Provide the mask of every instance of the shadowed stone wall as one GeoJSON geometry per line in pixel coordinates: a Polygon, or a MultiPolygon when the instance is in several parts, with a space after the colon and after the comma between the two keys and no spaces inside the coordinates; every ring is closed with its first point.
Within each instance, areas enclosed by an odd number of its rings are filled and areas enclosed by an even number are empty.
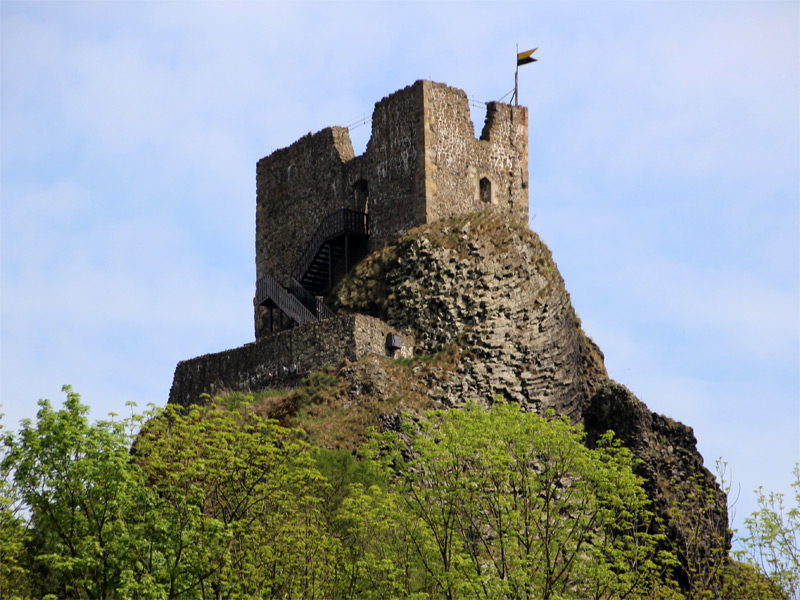
{"type": "Polygon", "coordinates": [[[283,285],[287,285],[289,276],[296,262],[323,218],[335,210],[344,207],[346,197],[343,164],[355,157],[346,128],[333,127],[305,136],[287,148],[281,149],[258,161],[256,173],[257,195],[256,224],[256,265],[258,278],[267,272],[283,285]]]}
{"type": "Polygon", "coordinates": [[[200,402],[200,394],[207,393],[213,395],[225,391],[253,391],[273,387],[292,388],[305,374],[325,366],[338,364],[346,359],[353,361],[368,353],[399,357],[409,357],[413,355],[414,338],[402,332],[402,348],[393,352],[386,346],[387,334],[399,334],[398,330],[373,317],[351,314],[322,321],[283,331],[238,348],[218,353],[205,355],[178,363],[168,402],[185,406],[200,402]]]}

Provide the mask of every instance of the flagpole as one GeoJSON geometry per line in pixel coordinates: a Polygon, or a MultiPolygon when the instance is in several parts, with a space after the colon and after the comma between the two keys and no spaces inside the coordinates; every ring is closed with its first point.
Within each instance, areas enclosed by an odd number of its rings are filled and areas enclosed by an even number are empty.
{"type": "Polygon", "coordinates": [[[515,75],[515,85],[514,92],[515,106],[518,106],[518,68],[519,64],[518,57],[519,54],[518,49],[518,42],[516,45],[515,64],[516,64],[515,75]]]}

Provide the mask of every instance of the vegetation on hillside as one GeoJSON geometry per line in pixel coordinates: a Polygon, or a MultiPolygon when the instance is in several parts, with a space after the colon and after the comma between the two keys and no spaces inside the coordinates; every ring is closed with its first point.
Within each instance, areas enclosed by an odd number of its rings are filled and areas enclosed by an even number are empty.
{"type": "MultiPolygon", "coordinates": [[[[172,408],[91,423],[78,395],[66,387],[67,398],[61,410],[42,400],[36,421],[24,421],[18,432],[4,432],[0,468],[0,598],[146,598],[390,598],[682,598],[671,575],[676,553],[658,531],[641,479],[633,473],[635,458],[608,434],[593,448],[585,446],[581,430],[562,419],[521,412],[516,405],[496,402],[489,409],[470,404],[463,410],[431,411],[423,418],[407,419],[399,431],[375,433],[358,453],[311,446],[304,432],[262,417],[246,397],[232,396],[181,412],[172,408]]],[[[720,596],[739,598],[798,597],[798,508],[785,509],[779,495],[762,495],[759,511],[749,519],[743,563],[730,562],[705,589],[688,590],[689,597],[720,596]]]]}

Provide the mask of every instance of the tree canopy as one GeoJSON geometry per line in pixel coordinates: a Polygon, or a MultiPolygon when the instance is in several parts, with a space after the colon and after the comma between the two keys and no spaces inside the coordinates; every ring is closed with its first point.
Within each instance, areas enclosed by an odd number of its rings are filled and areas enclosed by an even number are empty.
{"type": "MultiPolygon", "coordinates": [[[[672,578],[676,557],[656,523],[631,453],[607,434],[594,449],[584,445],[581,430],[562,419],[521,412],[517,405],[497,401],[488,409],[474,405],[406,419],[400,431],[375,434],[358,454],[312,447],[301,430],[283,427],[251,410],[246,398],[220,399],[187,410],[165,409],[89,423],[87,408],[69,387],[61,410],[42,400],[36,421],[23,421],[18,432],[2,432],[0,500],[0,597],[165,598],[301,597],[306,598],[661,598],[682,596],[672,578]]],[[[796,597],[796,510],[785,513],[774,497],[765,495],[763,509],[748,522],[753,548],[762,548],[762,565],[777,576],[775,591],[796,597]],[[795,538],[785,538],[786,515],[795,538]]]]}

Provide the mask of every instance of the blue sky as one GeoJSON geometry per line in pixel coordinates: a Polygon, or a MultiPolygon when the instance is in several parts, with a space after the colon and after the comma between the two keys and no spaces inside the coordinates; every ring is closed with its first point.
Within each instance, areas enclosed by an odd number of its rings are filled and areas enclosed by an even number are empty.
{"type": "MultiPolygon", "coordinates": [[[[650,408],[692,425],[709,468],[722,456],[742,490],[735,527],[753,508],[755,487],[788,492],[792,464],[800,459],[800,7],[797,2],[306,2],[15,2],[0,2],[0,192],[1,204],[0,393],[6,428],[34,415],[39,397],[61,403],[61,384],[72,384],[99,417],[125,411],[125,402],[165,404],[177,361],[238,346],[253,340],[255,162],[311,131],[352,122],[391,92],[424,77],[459,87],[478,100],[499,99],[513,86],[515,43],[523,50],[538,46],[538,62],[520,69],[520,101],[530,107],[531,227],[550,245],[586,331],[603,348],[610,376],[631,388],[650,408]]],[[[370,130],[365,126],[351,132],[357,153],[362,151],[370,130]]],[[[479,129],[484,115],[473,112],[479,129]]]]}

